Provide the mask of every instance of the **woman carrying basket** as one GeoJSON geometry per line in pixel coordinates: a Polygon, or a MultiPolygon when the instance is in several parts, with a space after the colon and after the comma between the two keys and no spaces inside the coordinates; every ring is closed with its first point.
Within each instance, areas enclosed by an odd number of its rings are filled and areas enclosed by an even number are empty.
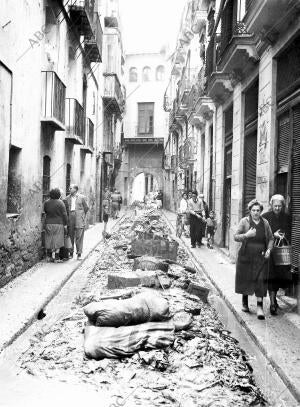
{"type": "MultiPolygon", "coordinates": [[[[285,201],[282,195],[277,194],[272,196],[270,202],[271,210],[268,212],[262,215],[269,223],[275,240],[275,244],[285,238],[289,243],[291,235],[291,218],[285,211],[285,201]]],[[[278,307],[276,295],[279,288],[287,288],[290,284],[292,279],[292,275],[290,271],[290,265],[276,265],[274,261],[274,252],[269,261],[268,289],[270,298],[270,313],[276,316],[278,307]]]]}
{"type": "Polygon", "coordinates": [[[242,243],[241,247],[239,251],[236,266],[236,271],[235,292],[242,295],[242,311],[249,312],[248,300],[248,296],[254,294],[257,298],[257,315],[258,319],[264,319],[265,317],[263,310],[263,299],[267,294],[267,280],[268,264],[267,259],[269,258],[271,250],[273,246],[273,235],[270,227],[268,221],[261,217],[261,213],[263,209],[262,204],[255,199],[248,204],[249,216],[242,218],[234,235],[234,240],[242,243]]]}

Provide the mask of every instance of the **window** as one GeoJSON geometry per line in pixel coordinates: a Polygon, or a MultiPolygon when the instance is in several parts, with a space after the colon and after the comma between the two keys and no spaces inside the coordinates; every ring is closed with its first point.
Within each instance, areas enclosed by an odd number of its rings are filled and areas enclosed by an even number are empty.
{"type": "Polygon", "coordinates": [[[67,164],[66,169],[66,194],[69,194],[70,190],[71,178],[71,165],[69,164],[67,164]]]}
{"type": "Polygon", "coordinates": [[[49,156],[44,156],[43,161],[43,202],[47,199],[49,198],[50,184],[50,170],[51,160],[49,156]]]}
{"type": "Polygon", "coordinates": [[[142,77],[144,82],[146,82],[150,81],[151,70],[150,67],[144,67],[143,70],[143,77],[142,77]]]}
{"type": "Polygon", "coordinates": [[[21,170],[20,165],[21,153],[21,149],[12,146],[9,151],[8,179],[7,190],[7,214],[17,214],[21,212],[21,170]]]}
{"type": "Polygon", "coordinates": [[[129,82],[137,82],[138,77],[137,76],[137,69],[135,67],[131,67],[133,68],[130,68],[129,73],[129,82]]]}
{"type": "Polygon", "coordinates": [[[138,103],[138,134],[153,134],[154,114],[154,103],[138,103]]]}
{"type": "Polygon", "coordinates": [[[158,66],[156,70],[156,80],[159,81],[164,81],[165,71],[165,70],[164,66],[160,65],[162,66],[158,66]]]}

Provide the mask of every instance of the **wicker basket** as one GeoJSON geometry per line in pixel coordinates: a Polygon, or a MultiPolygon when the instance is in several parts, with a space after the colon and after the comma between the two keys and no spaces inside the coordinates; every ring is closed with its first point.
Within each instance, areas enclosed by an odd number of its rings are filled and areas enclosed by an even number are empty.
{"type": "Polygon", "coordinates": [[[292,253],[292,247],[289,243],[286,238],[281,238],[283,239],[278,239],[275,241],[272,253],[274,265],[277,266],[287,266],[291,265],[292,253]]]}

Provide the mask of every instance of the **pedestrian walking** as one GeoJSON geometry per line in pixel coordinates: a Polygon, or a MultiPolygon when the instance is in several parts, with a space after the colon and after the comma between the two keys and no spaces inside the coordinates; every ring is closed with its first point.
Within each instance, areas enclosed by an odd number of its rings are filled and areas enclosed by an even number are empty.
{"type": "Polygon", "coordinates": [[[123,201],[122,196],[120,192],[121,191],[117,191],[118,195],[119,195],[118,204],[118,210],[120,213],[121,209],[121,206],[123,201]]]}
{"type": "Polygon", "coordinates": [[[158,209],[162,209],[163,205],[163,194],[161,190],[159,190],[156,195],[156,201],[157,207],[158,209]]]}
{"type": "Polygon", "coordinates": [[[207,247],[211,249],[213,249],[214,239],[215,232],[217,227],[217,223],[215,219],[215,215],[214,211],[211,210],[207,219],[206,220],[206,227],[207,243],[207,247]]]}
{"type": "MultiPolygon", "coordinates": [[[[209,216],[209,208],[207,204],[204,199],[204,194],[202,193],[198,195],[199,199],[200,200],[201,200],[203,204],[204,209],[204,213],[203,218],[205,221],[209,216]]],[[[204,222],[202,222],[201,233],[201,245],[202,243],[202,239],[205,235],[206,229],[206,223],[204,222]]]]}
{"type": "Polygon", "coordinates": [[[178,216],[179,214],[181,216],[182,230],[185,231],[185,236],[188,237],[189,237],[189,232],[188,228],[189,224],[189,219],[188,204],[187,193],[183,191],[182,196],[182,197],[179,204],[178,216]]]}
{"type": "Polygon", "coordinates": [[[86,202],[86,198],[82,194],[78,193],[78,186],[73,183],[70,187],[70,195],[68,195],[67,200],[69,207],[70,212],[69,217],[69,232],[71,240],[72,248],[70,252],[70,256],[73,257],[74,249],[74,243],[75,243],[77,254],[77,259],[81,259],[82,252],[83,246],[84,233],[86,224],[86,218],[89,208],[86,202]]]}
{"type": "Polygon", "coordinates": [[[45,233],[45,237],[46,259],[56,263],[63,262],[59,257],[59,253],[60,249],[64,246],[64,237],[67,232],[67,213],[66,208],[64,204],[60,198],[61,194],[59,189],[55,188],[50,191],[50,198],[44,204],[44,212],[45,216],[44,223],[45,233]],[[51,254],[51,258],[48,257],[48,252],[52,253],[51,254]]]}
{"type": "Polygon", "coordinates": [[[109,218],[109,207],[107,203],[104,203],[103,208],[103,214],[102,216],[104,224],[103,233],[104,240],[107,236],[107,226],[109,218]]]}
{"type": "Polygon", "coordinates": [[[258,200],[254,199],[248,205],[250,215],[241,219],[236,232],[234,236],[234,240],[242,243],[238,253],[236,268],[235,293],[242,294],[242,310],[249,313],[248,296],[255,294],[257,298],[257,319],[265,319],[263,308],[263,299],[267,293],[267,285],[268,263],[267,259],[270,257],[270,253],[273,246],[273,235],[268,221],[261,216],[263,206],[258,200]]]}
{"type": "MultiPolygon", "coordinates": [[[[276,194],[271,197],[270,203],[271,209],[262,215],[269,223],[275,240],[276,239],[281,240],[285,238],[290,242],[291,234],[291,218],[285,211],[285,200],[282,195],[276,194]]],[[[275,265],[272,252],[269,261],[268,288],[270,299],[270,312],[272,316],[277,314],[278,305],[276,296],[279,288],[286,289],[292,284],[292,274],[290,271],[290,265],[275,265]]]]}
{"type": "Polygon", "coordinates": [[[61,260],[65,261],[69,260],[71,244],[71,242],[69,234],[69,206],[67,200],[64,196],[64,193],[62,189],[60,187],[60,192],[61,194],[60,198],[64,204],[66,209],[67,215],[67,232],[64,237],[64,246],[60,248],[59,256],[61,260]]]}
{"type": "Polygon", "coordinates": [[[190,214],[190,229],[191,245],[192,249],[196,247],[196,243],[199,247],[203,244],[202,241],[202,234],[204,218],[205,217],[204,208],[202,200],[199,201],[197,191],[193,191],[192,195],[192,199],[188,200],[188,210],[190,214]]]}
{"type": "Polygon", "coordinates": [[[114,188],[114,190],[112,194],[111,195],[111,215],[113,219],[117,219],[118,218],[119,206],[119,195],[116,188],[114,188]]]}

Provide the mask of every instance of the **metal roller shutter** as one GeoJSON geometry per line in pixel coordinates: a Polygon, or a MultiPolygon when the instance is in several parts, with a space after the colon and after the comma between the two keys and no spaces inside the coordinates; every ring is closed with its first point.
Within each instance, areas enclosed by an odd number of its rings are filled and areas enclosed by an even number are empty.
{"type": "Polygon", "coordinates": [[[280,173],[288,172],[289,156],[289,143],[290,123],[289,112],[288,112],[278,118],[278,141],[277,164],[277,172],[280,173]]]}
{"type": "Polygon", "coordinates": [[[250,201],[255,198],[256,194],[256,175],[257,153],[257,133],[255,132],[250,134],[245,137],[245,144],[244,175],[244,183],[243,206],[243,212],[244,216],[248,214],[248,210],[247,206],[250,201]]]}
{"type": "Polygon", "coordinates": [[[300,245],[300,105],[297,105],[293,110],[293,138],[292,161],[292,168],[291,172],[292,178],[291,192],[292,226],[292,242],[293,250],[292,263],[293,267],[299,267],[300,245]]]}

